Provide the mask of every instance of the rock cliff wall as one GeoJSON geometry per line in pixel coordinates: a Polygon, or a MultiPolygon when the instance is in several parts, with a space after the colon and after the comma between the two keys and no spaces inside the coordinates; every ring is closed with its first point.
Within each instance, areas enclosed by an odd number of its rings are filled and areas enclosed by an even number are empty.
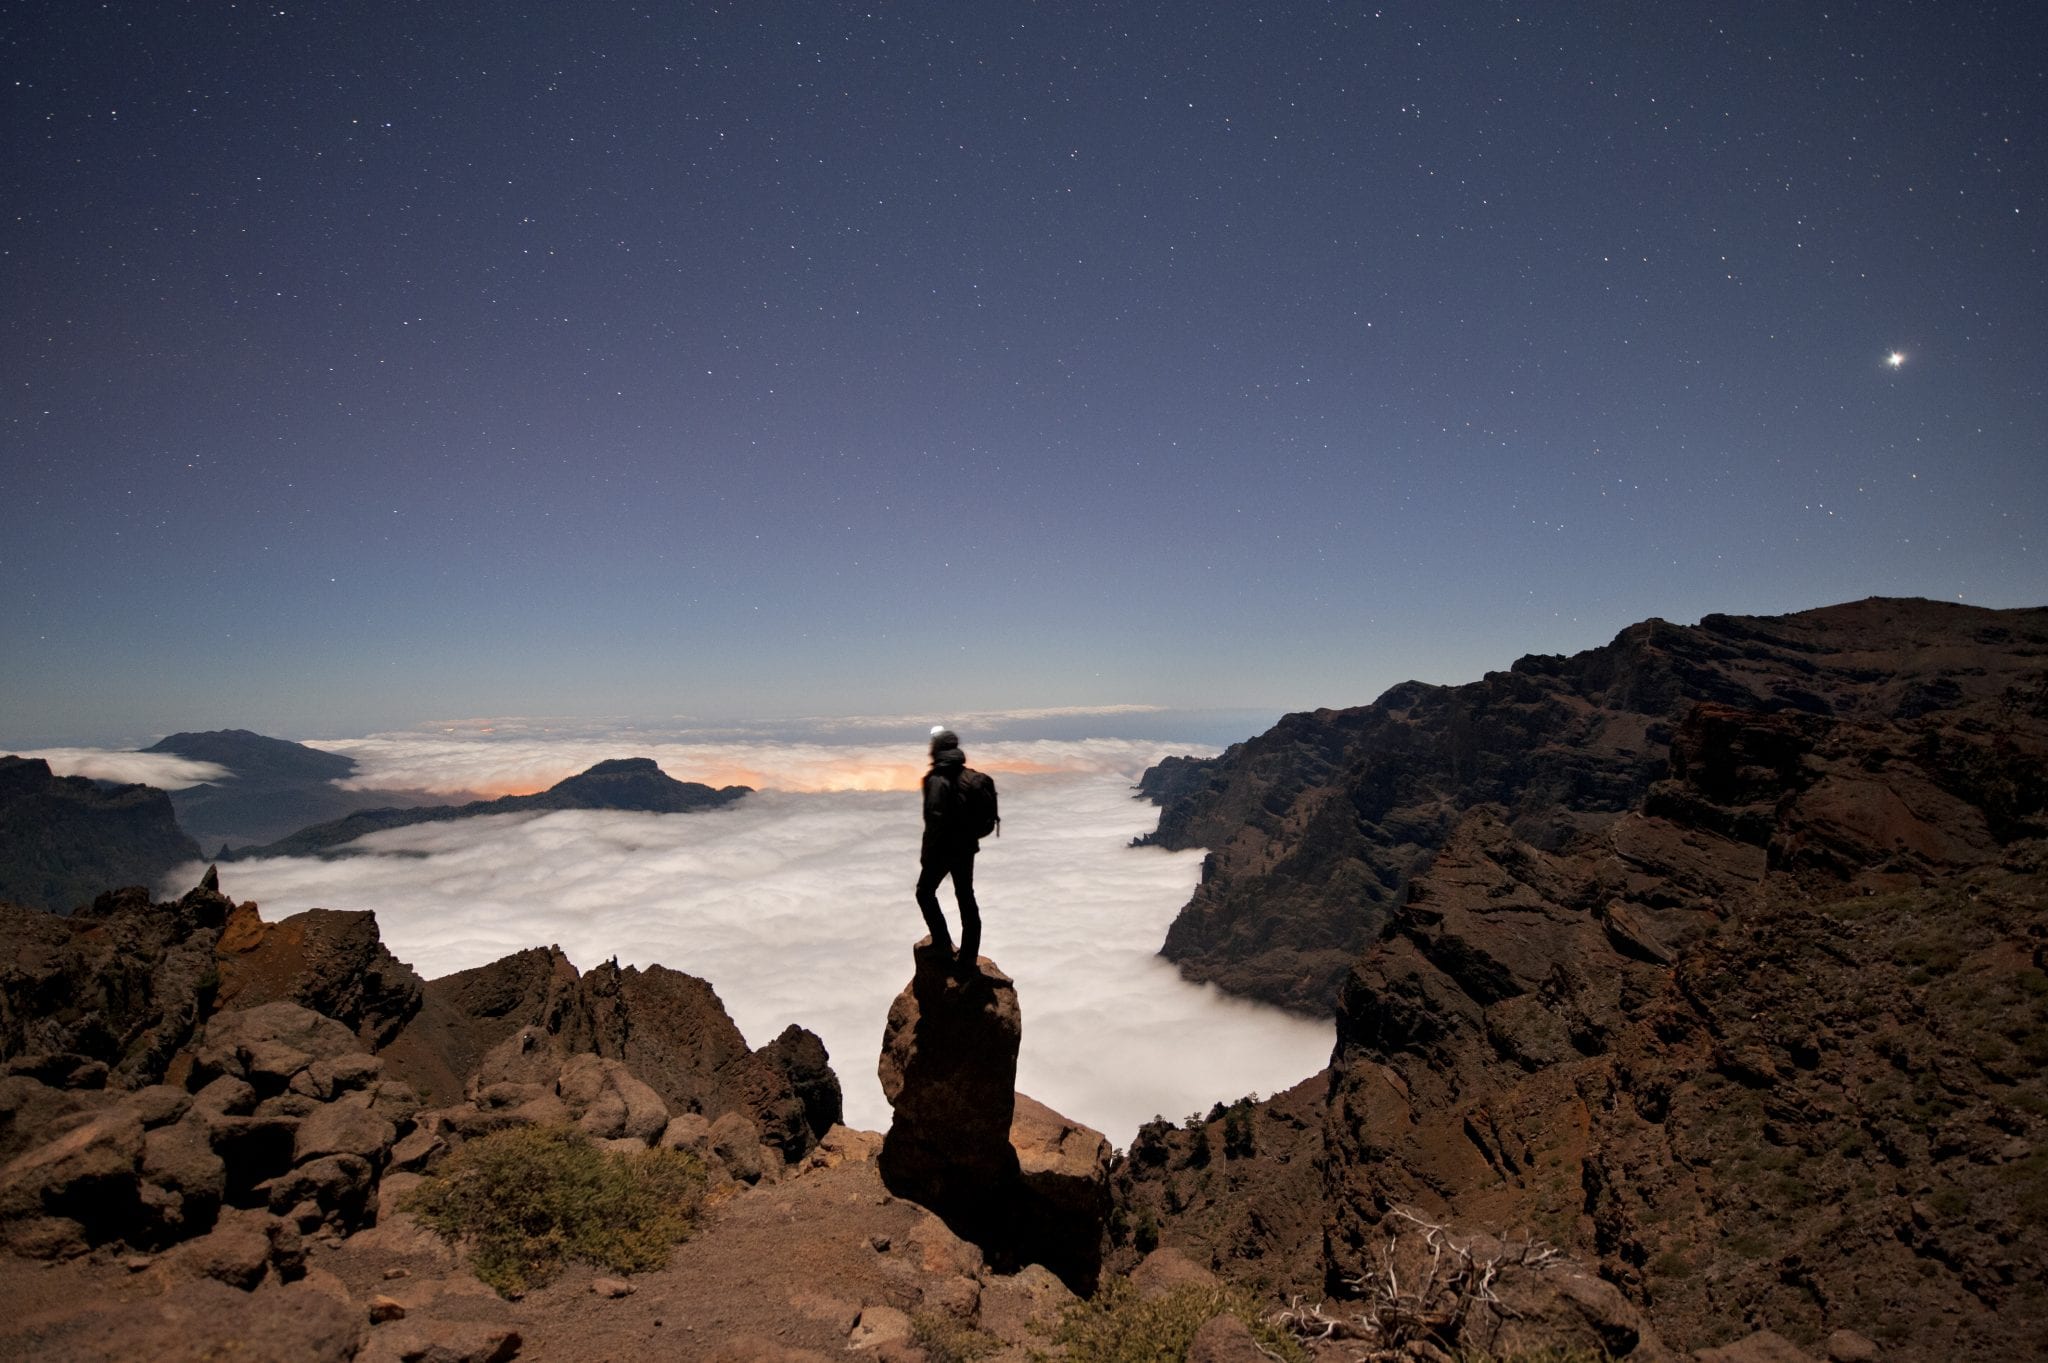
{"type": "Polygon", "coordinates": [[[1391,1217],[1529,1234],[1592,1263],[1678,1347],[1717,1347],[1764,1325],[1817,1354],[1839,1330],[1872,1334],[1888,1359],[2032,1351],[2048,1326],[2048,1155],[2048,838],[2048,699],[2040,612],[1982,613],[1918,603],[1863,603],[1769,624],[1713,621],[1713,635],[1742,641],[1734,657],[1630,667],[1632,695],[1656,675],[1740,677],[1742,694],[1688,704],[1664,745],[1664,769],[1625,810],[1559,830],[1524,804],[1477,801],[1456,811],[1339,985],[1334,1065],[1317,1083],[1185,1130],[1150,1130],[1117,1174],[1127,1255],[1139,1229],[1266,1280],[1357,1295],[1378,1271],[1391,1217]],[[1302,1197],[1316,1200],[1321,1244],[1312,1247],[1291,1217],[1302,1197]]]}
{"type": "Polygon", "coordinates": [[[1163,951],[1189,977],[1284,1006],[1319,1013],[1334,1003],[1351,964],[1382,935],[1412,880],[1447,843],[1466,811],[1486,804],[1521,843],[1554,850],[1598,831],[1632,809],[1667,772],[1672,735],[1693,706],[1708,700],[1749,712],[1907,725],[1952,744],[1947,777],[1965,784],[2016,780],[2007,811],[1986,787],[1988,818],[2026,822],[2040,809],[2039,777],[2009,770],[1996,742],[1999,707],[2034,703],[2048,684],[2048,609],[2000,611],[1924,601],[1873,599],[1780,617],[1709,616],[1690,628],[1653,620],[1626,629],[1604,647],[1568,657],[1532,656],[1466,686],[1402,684],[1365,707],[1288,715],[1271,730],[1210,760],[1174,759],[1147,772],[1140,790],[1162,803],[1160,826],[1150,840],[1171,848],[1210,848],[1202,883],[1170,929],[1163,951]]]}

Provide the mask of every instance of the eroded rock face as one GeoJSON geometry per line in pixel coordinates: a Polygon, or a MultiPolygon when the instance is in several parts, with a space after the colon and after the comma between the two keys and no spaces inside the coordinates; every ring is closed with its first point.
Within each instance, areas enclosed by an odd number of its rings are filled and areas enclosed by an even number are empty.
{"type": "Polygon", "coordinates": [[[199,887],[174,902],[152,903],[140,888],[108,894],[68,918],[0,904],[0,1060],[41,1080],[69,1084],[69,1071],[89,1062],[101,1065],[102,1082],[124,1089],[157,1082],[211,1005],[215,979],[214,946],[232,905],[217,892],[199,887]]]}
{"type": "Polygon", "coordinates": [[[1114,1150],[1101,1133],[1067,1119],[1045,1105],[1018,1093],[1008,1141],[1018,1161],[1019,1191],[1014,1206],[1015,1225],[1020,1236],[1019,1258],[1051,1267],[1064,1281],[1092,1286],[1101,1272],[1110,1207],[1109,1174],[1114,1150]]]}
{"type": "MultiPolygon", "coordinates": [[[[481,1073],[484,1083],[539,1082],[553,1090],[562,1063],[581,1052],[620,1065],[656,1096],[669,1114],[701,1113],[711,1120],[735,1111],[751,1120],[785,1163],[801,1159],[839,1116],[838,1084],[816,1035],[795,1027],[758,1051],[750,1050],[708,982],[656,965],[643,970],[608,962],[580,975],[557,947],[525,951],[492,964],[427,983],[419,1012],[380,1053],[395,1073],[436,1094],[461,1094],[468,1076],[481,1073]],[[523,1048],[544,1044],[533,1074],[514,1074],[498,1051],[514,1035],[527,1035],[523,1048]]],[[[501,1097],[487,1105],[502,1109],[513,1105],[501,1097]]]]}
{"type": "MultiPolygon", "coordinates": [[[[1800,728],[1808,718],[1895,729],[1915,743],[1934,733],[1927,784],[1910,789],[1839,770],[1799,797],[1812,804],[1798,844],[1780,850],[1817,867],[1837,858],[1836,841],[1867,842],[1893,826],[1915,830],[1907,858],[1954,858],[1950,842],[2010,841],[2039,820],[2042,790],[2037,764],[1998,742],[2006,714],[2038,705],[2048,609],[1995,611],[1938,602],[1874,599],[1776,618],[1709,616],[1691,628],[1654,620],[1626,628],[1609,645],[1570,657],[1530,656],[1465,687],[1401,684],[1369,706],[1287,715],[1273,729],[1210,760],[1177,759],[1148,771],[1141,788],[1163,804],[1155,843],[1211,849],[1202,884],[1171,928],[1163,951],[1189,976],[1289,1007],[1321,1012],[1340,994],[1350,965],[1377,940],[1411,879],[1444,847],[1468,810],[1488,804],[1522,842],[1554,852],[1634,811],[1675,760],[1672,735],[1702,702],[1783,720],[1729,775],[1783,789],[1771,767],[1812,737],[1800,728]],[[1982,811],[1952,827],[1953,799],[1982,811]]],[[[1741,819],[1745,803],[1716,791],[1713,800],[1741,819]]]]}
{"type": "Polygon", "coordinates": [[[312,909],[266,925],[251,903],[231,913],[218,945],[220,982],[218,1000],[221,1008],[249,1008],[276,1000],[299,1004],[344,1024],[373,1049],[388,1043],[419,1009],[425,986],[418,975],[383,946],[373,912],[312,909]]]}
{"type": "MultiPolygon", "coordinates": [[[[2048,792],[2048,679],[2016,684],[2010,668],[2031,643],[2009,614],[1926,610],[1885,627],[1929,630],[1928,656],[1902,677],[1876,667],[1886,652],[1850,637],[1854,613],[1822,612],[1765,642],[1718,621],[1750,703],[1724,697],[1693,706],[1672,735],[1670,769],[1630,811],[1561,840],[1535,836],[1513,806],[1476,804],[1459,811],[1373,947],[1345,975],[1320,1127],[1324,1287],[1343,1295],[1370,1279],[1396,1207],[1449,1226],[1525,1226],[1621,1289],[1670,1342],[1690,1349],[1726,1343],[1765,1325],[1813,1353],[1836,1331],[1872,1332],[1887,1359],[2022,1352],[2048,1298],[2048,1240],[2021,1200],[2039,1195],[2048,1030],[2048,880],[2041,811],[2048,792]],[[1993,632],[1984,647],[1944,631],[1959,618],[1993,632]]],[[[1203,1181],[1184,1132],[1140,1140],[1120,1176],[1126,1225],[1148,1210],[1167,1241],[1186,1231],[1241,1276],[1256,1277],[1257,1236],[1228,1243],[1217,1233],[1257,1214],[1228,1215],[1220,1182],[1256,1198],[1263,1183],[1232,1169],[1203,1181]]],[[[1279,1100],[1257,1106],[1260,1145],[1279,1100]]]]}

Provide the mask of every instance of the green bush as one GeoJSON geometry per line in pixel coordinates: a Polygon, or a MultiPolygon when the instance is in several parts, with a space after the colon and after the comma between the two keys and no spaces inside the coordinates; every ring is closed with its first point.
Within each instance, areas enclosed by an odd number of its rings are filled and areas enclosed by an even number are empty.
{"type": "Polygon", "coordinates": [[[1112,1279],[1092,1298],[1067,1308],[1055,1339],[1067,1347],[1067,1363],[1181,1363],[1199,1327],[1218,1314],[1232,1314],[1247,1324],[1256,1340],[1275,1358],[1291,1363],[1305,1363],[1308,1357],[1297,1340],[1280,1327],[1266,1322],[1256,1301],[1244,1292],[1222,1287],[1179,1286],[1152,1300],[1143,1299],[1126,1279],[1112,1279]]]}
{"type": "Polygon", "coordinates": [[[410,1192],[401,1204],[443,1235],[469,1244],[472,1265],[480,1279],[508,1298],[550,1280],[568,1257],[626,1274],[663,1266],[671,1247],[687,1237],[702,1203],[706,1180],[702,1164],[681,1151],[651,1150],[626,1156],[602,1150],[570,1127],[533,1126],[500,1131],[462,1145],[440,1170],[410,1192]]]}

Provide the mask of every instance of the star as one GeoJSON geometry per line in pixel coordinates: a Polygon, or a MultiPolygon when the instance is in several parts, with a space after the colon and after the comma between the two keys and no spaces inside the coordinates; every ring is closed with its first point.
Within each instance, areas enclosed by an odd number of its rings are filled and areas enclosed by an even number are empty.
{"type": "Polygon", "coordinates": [[[1886,365],[1890,368],[1896,370],[1902,367],[1907,357],[1905,352],[1895,350],[1888,353],[1885,360],[1886,365]]]}

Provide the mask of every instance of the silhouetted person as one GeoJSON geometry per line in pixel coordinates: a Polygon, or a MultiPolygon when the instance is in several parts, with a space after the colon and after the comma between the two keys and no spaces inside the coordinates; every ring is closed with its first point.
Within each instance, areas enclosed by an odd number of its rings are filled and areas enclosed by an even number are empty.
{"type": "Polygon", "coordinates": [[[921,848],[921,873],[914,893],[936,949],[952,955],[953,943],[935,893],[940,883],[950,875],[961,920],[961,941],[956,965],[964,974],[975,970],[982,928],[973,886],[974,862],[980,839],[997,824],[995,789],[988,777],[967,767],[956,734],[942,726],[933,729],[930,748],[932,764],[922,783],[924,827],[921,848]]]}

